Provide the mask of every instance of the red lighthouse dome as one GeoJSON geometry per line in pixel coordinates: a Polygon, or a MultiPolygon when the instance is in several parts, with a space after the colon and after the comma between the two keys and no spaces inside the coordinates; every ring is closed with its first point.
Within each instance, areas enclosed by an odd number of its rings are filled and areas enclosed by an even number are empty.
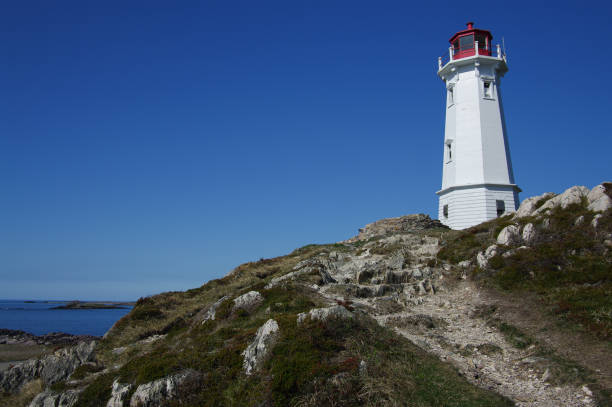
{"type": "Polygon", "coordinates": [[[451,37],[449,41],[451,45],[452,53],[452,59],[455,60],[476,55],[492,56],[491,48],[492,34],[487,30],[477,29],[473,27],[474,22],[467,22],[467,29],[457,32],[451,37]]]}

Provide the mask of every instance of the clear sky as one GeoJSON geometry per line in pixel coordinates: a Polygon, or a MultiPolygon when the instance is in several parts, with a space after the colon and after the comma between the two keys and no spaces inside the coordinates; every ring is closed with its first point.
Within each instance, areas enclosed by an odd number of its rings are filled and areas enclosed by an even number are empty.
{"type": "Polygon", "coordinates": [[[492,30],[495,42],[504,37],[510,66],[502,86],[515,177],[524,198],[548,191],[559,192],[575,184],[591,186],[612,178],[611,71],[612,10],[609,2],[499,2],[225,1],[145,1],[4,1],[0,20],[0,298],[67,299],[132,299],[164,291],[188,289],[222,276],[243,262],[281,255],[306,244],[340,241],[354,235],[360,226],[381,218],[421,212],[435,217],[442,169],[445,94],[443,82],[436,76],[437,57],[447,51],[449,37],[472,19],[477,27],[492,30]]]}

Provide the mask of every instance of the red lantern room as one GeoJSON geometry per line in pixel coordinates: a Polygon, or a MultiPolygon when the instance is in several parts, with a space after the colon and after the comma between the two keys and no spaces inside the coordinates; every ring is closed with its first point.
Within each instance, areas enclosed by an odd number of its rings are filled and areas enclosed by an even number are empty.
{"type": "Polygon", "coordinates": [[[449,40],[452,50],[452,59],[455,60],[476,55],[482,55],[491,56],[492,38],[490,31],[473,28],[473,22],[467,22],[467,29],[456,33],[449,40]],[[477,45],[478,52],[476,52],[476,43],[477,45]]]}

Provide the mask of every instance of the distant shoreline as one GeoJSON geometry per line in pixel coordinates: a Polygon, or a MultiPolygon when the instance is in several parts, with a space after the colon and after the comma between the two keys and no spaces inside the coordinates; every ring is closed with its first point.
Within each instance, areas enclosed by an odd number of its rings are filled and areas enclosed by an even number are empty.
{"type": "Polygon", "coordinates": [[[127,309],[130,307],[134,306],[135,302],[96,302],[76,301],[72,301],[66,304],[50,308],[52,310],[74,310],[97,309],[127,309]]]}

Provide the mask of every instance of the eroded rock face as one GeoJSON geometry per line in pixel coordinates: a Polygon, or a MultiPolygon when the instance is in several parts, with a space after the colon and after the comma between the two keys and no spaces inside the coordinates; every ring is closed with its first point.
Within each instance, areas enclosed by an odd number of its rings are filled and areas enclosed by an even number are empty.
{"type": "Polygon", "coordinates": [[[529,223],[524,226],[521,237],[522,237],[523,242],[528,245],[532,244],[535,240],[536,236],[536,231],[535,226],[531,223],[529,223]]]}
{"type": "Polygon", "coordinates": [[[353,242],[370,239],[372,237],[385,235],[391,233],[396,233],[409,232],[433,228],[447,228],[440,221],[431,219],[428,215],[422,214],[413,214],[399,217],[383,219],[366,225],[364,228],[359,229],[359,234],[345,242],[353,242]]]}
{"type": "Polygon", "coordinates": [[[573,186],[565,191],[561,194],[554,197],[550,199],[546,202],[539,208],[533,212],[533,215],[543,214],[544,213],[559,206],[564,209],[573,204],[582,204],[582,198],[587,196],[590,192],[589,189],[583,186],[573,186]]]}
{"type": "Polygon", "coordinates": [[[255,291],[251,291],[238,297],[234,299],[234,303],[233,310],[242,309],[249,312],[253,311],[258,306],[263,302],[264,298],[259,292],[255,291]]]}
{"type": "Polygon", "coordinates": [[[518,218],[527,216],[531,216],[537,208],[535,207],[539,202],[543,200],[547,200],[555,196],[556,194],[548,192],[538,196],[528,198],[523,201],[520,205],[513,218],[518,218]]]}
{"type": "Polygon", "coordinates": [[[37,395],[32,401],[29,405],[29,407],[71,407],[75,405],[78,399],[78,396],[81,391],[82,390],[73,389],[60,393],[55,393],[51,391],[45,391],[37,395]]]}
{"type": "Polygon", "coordinates": [[[164,405],[165,401],[176,396],[177,392],[177,387],[185,381],[197,375],[196,371],[188,370],[177,374],[138,386],[131,398],[129,406],[132,407],[155,407],[164,405]]]}
{"type": "Polygon", "coordinates": [[[57,351],[53,354],[40,359],[33,359],[17,364],[10,369],[0,372],[0,390],[11,393],[19,389],[23,384],[37,378],[41,378],[46,386],[68,378],[76,368],[83,364],[94,360],[94,352],[96,341],[90,342],[82,342],[73,347],[64,348],[57,351]]]}
{"type": "Polygon", "coordinates": [[[112,385],[111,394],[111,398],[107,401],[106,407],[124,407],[124,401],[126,401],[127,396],[132,386],[128,384],[120,384],[117,378],[112,385]]]}
{"type": "Polygon", "coordinates": [[[313,320],[325,321],[331,318],[348,319],[353,318],[353,314],[343,306],[337,305],[332,307],[311,309],[308,313],[302,313],[298,314],[297,321],[298,324],[302,323],[308,316],[313,320]]]}
{"type": "Polygon", "coordinates": [[[521,242],[521,236],[519,227],[515,225],[509,225],[502,229],[497,238],[497,244],[510,246],[521,242]]]}
{"type": "Polygon", "coordinates": [[[587,198],[589,203],[588,208],[589,210],[597,212],[603,212],[612,207],[612,199],[609,194],[612,194],[612,183],[606,182],[596,186],[588,193],[587,198]]]}
{"type": "Polygon", "coordinates": [[[270,319],[259,328],[253,341],[245,350],[242,354],[244,357],[243,367],[247,375],[250,375],[256,371],[260,364],[267,356],[271,348],[273,347],[279,332],[279,327],[277,321],[270,319]]]}

